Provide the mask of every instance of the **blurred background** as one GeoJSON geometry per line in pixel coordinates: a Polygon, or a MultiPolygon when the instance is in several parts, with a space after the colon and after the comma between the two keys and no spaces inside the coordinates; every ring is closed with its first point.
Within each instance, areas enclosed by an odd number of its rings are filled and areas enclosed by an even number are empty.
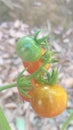
{"type": "MultiPolygon", "coordinates": [[[[67,118],[72,111],[73,113],[73,97],[72,99],[73,93],[73,0],[6,0],[0,0],[0,85],[4,85],[8,83],[13,83],[15,80],[18,74],[23,68],[21,59],[17,56],[16,52],[15,47],[16,40],[25,35],[29,34],[33,34],[35,30],[39,29],[46,29],[46,30],[49,34],[49,43],[52,48],[57,51],[60,62],[58,66],[60,71],[59,76],[59,80],[60,82],[66,90],[68,94],[69,99],[68,103],[67,108],[61,115],[57,117],[52,119],[42,118],[35,114],[32,109],[29,103],[22,100],[19,95],[17,89],[6,90],[1,93],[0,94],[0,104],[7,118],[12,129],[13,130],[61,130],[62,125],[63,123],[67,118]]],[[[68,130],[73,130],[73,121],[69,124],[68,130]]]]}
{"type": "Polygon", "coordinates": [[[46,0],[10,0],[4,1],[6,0],[0,0],[0,22],[7,21],[16,21],[14,20],[18,19],[28,24],[32,27],[35,27],[46,26],[48,19],[51,22],[52,26],[52,27],[56,27],[61,26],[64,28],[68,28],[67,27],[72,25],[73,15],[73,1],[71,0],[50,0],[52,1],[46,0]]]}

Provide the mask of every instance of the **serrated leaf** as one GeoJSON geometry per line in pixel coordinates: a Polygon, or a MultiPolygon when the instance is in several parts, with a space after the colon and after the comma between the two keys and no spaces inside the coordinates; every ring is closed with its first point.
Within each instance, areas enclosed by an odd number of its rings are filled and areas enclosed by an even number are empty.
{"type": "Polygon", "coordinates": [[[0,130],[11,130],[11,129],[7,120],[1,108],[0,109],[0,130]]]}

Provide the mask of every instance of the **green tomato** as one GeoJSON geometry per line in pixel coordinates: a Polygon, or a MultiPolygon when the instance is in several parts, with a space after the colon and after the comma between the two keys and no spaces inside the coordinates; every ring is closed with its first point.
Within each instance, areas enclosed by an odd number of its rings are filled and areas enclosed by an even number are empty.
{"type": "Polygon", "coordinates": [[[40,58],[42,54],[42,49],[40,45],[31,37],[27,36],[21,38],[17,41],[16,46],[16,51],[19,56],[19,58],[20,56],[22,60],[25,61],[30,62],[34,62],[40,59],[40,58]]]}

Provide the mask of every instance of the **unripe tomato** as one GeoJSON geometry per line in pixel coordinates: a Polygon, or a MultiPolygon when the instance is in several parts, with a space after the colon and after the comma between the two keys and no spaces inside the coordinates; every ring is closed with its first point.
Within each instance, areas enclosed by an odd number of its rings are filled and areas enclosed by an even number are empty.
{"type": "Polygon", "coordinates": [[[39,87],[35,87],[33,91],[32,92],[31,98],[30,102],[32,107],[36,113],[40,116],[45,117],[52,117],[52,118],[62,113],[66,108],[68,99],[67,94],[64,89],[64,88],[59,85],[54,85],[52,86],[39,84],[39,87]]]}
{"type": "Polygon", "coordinates": [[[40,45],[38,44],[37,43],[33,38],[26,36],[21,38],[17,41],[16,46],[16,51],[19,56],[20,56],[23,61],[30,62],[34,62],[40,59],[40,58],[42,54],[42,50],[40,45]]]}
{"type": "MultiPolygon", "coordinates": [[[[33,73],[41,67],[43,63],[43,59],[41,57],[38,61],[32,62],[25,62],[24,60],[23,65],[26,69],[27,67],[27,71],[32,74],[33,73]]],[[[50,68],[50,64],[48,64],[44,67],[47,69],[49,69],[50,68]]],[[[42,56],[45,52],[45,49],[42,49],[42,56]]]]}

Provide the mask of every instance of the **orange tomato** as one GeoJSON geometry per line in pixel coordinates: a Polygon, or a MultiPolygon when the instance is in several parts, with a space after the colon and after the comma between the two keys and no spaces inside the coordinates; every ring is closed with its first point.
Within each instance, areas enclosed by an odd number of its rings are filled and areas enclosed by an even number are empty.
{"type": "MultiPolygon", "coordinates": [[[[41,67],[43,63],[43,59],[41,57],[38,61],[34,62],[25,62],[24,60],[23,65],[26,69],[27,67],[27,71],[32,74],[33,73],[41,67]]],[[[48,70],[50,68],[50,64],[48,64],[44,67],[48,70]]],[[[45,52],[45,49],[42,49],[42,56],[45,52]]]]}
{"type": "Polygon", "coordinates": [[[51,117],[49,118],[53,117],[52,118],[62,113],[66,108],[68,99],[67,94],[63,87],[62,87],[59,85],[54,85],[52,86],[39,84],[39,86],[34,88],[34,91],[33,89],[30,101],[31,105],[34,110],[39,116],[46,117],[51,117]]]}

